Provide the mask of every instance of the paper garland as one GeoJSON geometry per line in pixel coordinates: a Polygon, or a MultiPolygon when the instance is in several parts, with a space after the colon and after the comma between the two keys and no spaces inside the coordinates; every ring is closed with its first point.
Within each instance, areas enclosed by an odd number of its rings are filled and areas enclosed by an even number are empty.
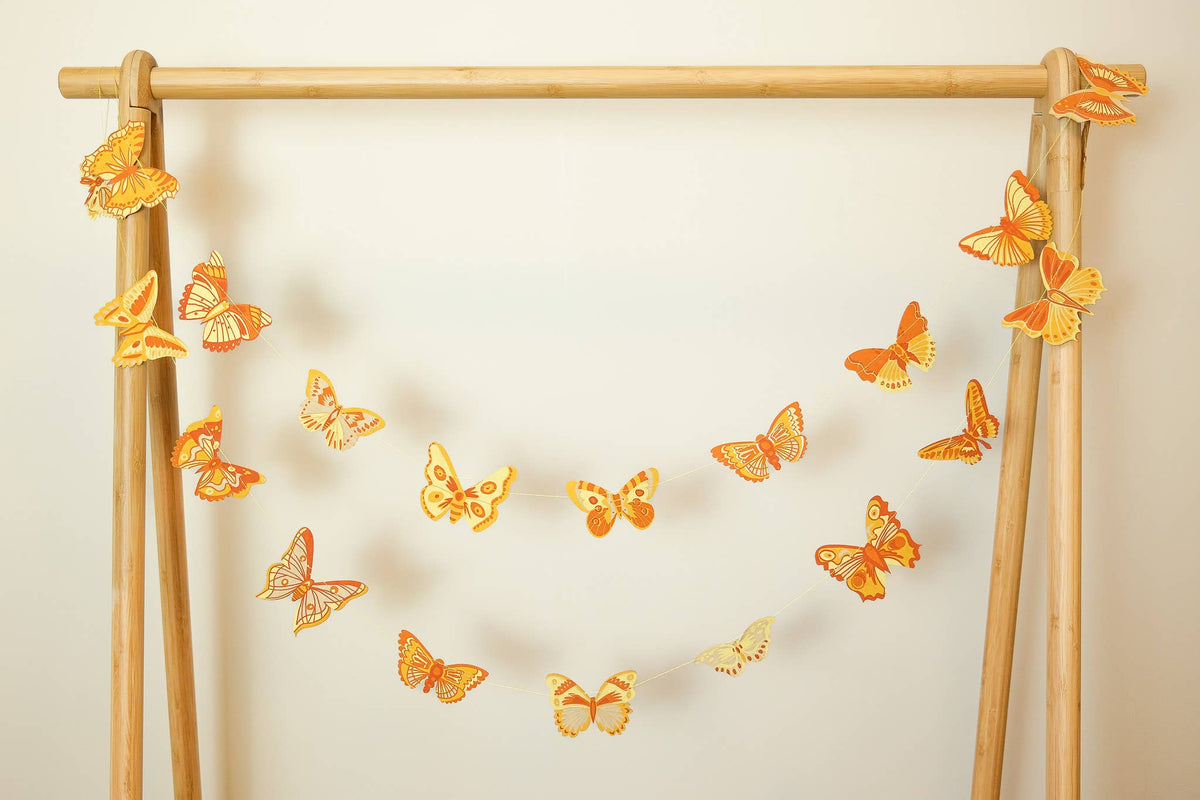
{"type": "Polygon", "coordinates": [[[653,497],[659,482],[659,471],[653,467],[640,472],[626,483],[618,493],[614,494],[590,482],[572,481],[566,484],[567,495],[576,507],[587,514],[586,525],[588,532],[596,538],[602,538],[610,532],[617,518],[624,518],[641,531],[648,528],[654,519],[655,511],[649,500],[653,497]]]}
{"type": "Polygon", "coordinates": [[[448,513],[452,524],[465,517],[475,532],[481,532],[494,523],[498,516],[498,506],[508,497],[511,485],[517,474],[516,469],[510,466],[503,467],[473,486],[465,488],[459,479],[444,447],[435,441],[429,445],[429,460],[425,470],[427,486],[422,489],[420,497],[422,509],[430,519],[437,521],[448,513]]]}
{"type": "Polygon", "coordinates": [[[381,431],[386,424],[382,417],[374,412],[361,408],[346,408],[340,405],[330,379],[317,369],[310,369],[305,390],[306,398],[299,411],[299,421],[308,430],[323,433],[326,444],[331,448],[341,451],[351,448],[359,438],[381,431]]]}
{"type": "Polygon", "coordinates": [[[863,381],[872,382],[884,391],[891,392],[905,391],[912,386],[912,380],[907,371],[908,364],[912,364],[927,372],[935,361],[936,345],[928,330],[928,321],[921,313],[918,301],[911,301],[902,314],[895,343],[886,348],[868,348],[853,352],[846,358],[845,367],[858,374],[863,381]]]}
{"type": "Polygon", "coordinates": [[[1103,126],[1113,126],[1126,123],[1136,124],[1136,116],[1123,102],[1122,97],[1144,96],[1148,90],[1146,86],[1121,70],[1089,60],[1081,56],[1076,56],[1077,65],[1092,87],[1072,93],[1054,103],[1050,112],[1056,117],[1069,119],[1082,123],[1095,122],[1103,126]]]}
{"type": "Polygon", "coordinates": [[[488,675],[487,670],[470,664],[446,664],[441,658],[434,659],[429,650],[409,631],[403,629],[398,638],[399,653],[398,672],[403,682],[411,688],[420,688],[427,695],[432,689],[438,701],[448,704],[456,703],[464,699],[466,693],[480,685],[488,675]]]}
{"type": "Polygon", "coordinates": [[[215,352],[229,352],[245,341],[256,339],[262,329],[272,323],[271,316],[257,306],[233,303],[229,298],[226,268],[220,255],[214,249],[208,261],[194,266],[192,273],[192,282],[185,286],[178,306],[179,320],[203,320],[203,348],[215,352]]]}
{"type": "Polygon", "coordinates": [[[613,675],[606,680],[594,696],[589,695],[574,681],[559,673],[550,673],[546,678],[554,713],[555,724],[562,736],[573,738],[587,729],[592,722],[600,730],[614,736],[623,733],[631,713],[631,702],[635,694],[634,687],[637,681],[637,671],[627,670],[613,675]]]}
{"type": "Polygon", "coordinates": [[[878,495],[869,500],[866,518],[867,542],[865,546],[839,545],[826,545],[818,548],[815,555],[816,563],[858,595],[864,602],[883,598],[885,594],[885,575],[890,572],[889,564],[912,568],[919,559],[919,545],[913,540],[908,531],[902,528],[896,516],[878,495]]]}
{"type": "Polygon", "coordinates": [[[293,629],[296,636],[303,629],[314,627],[326,621],[334,611],[339,610],[352,600],[367,593],[367,586],[360,581],[347,581],[315,582],[312,577],[312,564],[314,548],[313,535],[308,527],[301,527],[278,563],[271,564],[267,572],[265,588],[258,594],[258,598],[270,600],[289,599],[298,602],[293,629]]]}
{"type": "Polygon", "coordinates": [[[1105,290],[1100,272],[1094,268],[1080,268],[1078,259],[1071,254],[1059,251],[1053,243],[1047,243],[1041,254],[1040,269],[1044,290],[1043,298],[1008,313],[1002,320],[1003,326],[1020,329],[1032,338],[1042,338],[1052,346],[1076,339],[1080,328],[1080,313],[1093,314],[1085,306],[1094,304],[1105,290]]]}
{"type": "Polygon", "coordinates": [[[1053,227],[1051,212],[1045,201],[1040,200],[1039,192],[1021,171],[1017,170],[1011,174],[1006,184],[1005,197],[1005,213],[998,225],[985,228],[963,238],[959,243],[960,249],[982,260],[987,260],[999,266],[1014,266],[1027,263],[1033,259],[1033,249],[1031,240],[1047,240],[1051,234],[1053,227]]]}
{"type": "Polygon", "coordinates": [[[80,183],[89,188],[85,203],[91,218],[103,215],[115,218],[124,218],[144,207],[153,207],[177,194],[179,186],[177,179],[162,170],[141,166],[139,161],[144,145],[145,123],[134,121],[110,134],[104,144],[84,158],[80,166],[80,183]]]}
{"type": "Polygon", "coordinates": [[[152,316],[158,293],[158,279],[156,270],[150,270],[121,296],[110,301],[94,314],[94,321],[96,325],[117,327],[120,339],[112,362],[119,367],[132,367],[149,360],[167,357],[180,358],[188,356],[188,349],[182,341],[153,324],[152,316]]]}
{"type": "Polygon", "coordinates": [[[738,676],[747,663],[760,661],[766,657],[770,640],[770,630],[775,618],[773,615],[756,620],[747,627],[739,639],[733,642],[716,645],[703,651],[696,656],[693,663],[712,666],[716,672],[733,677],[738,676]]]}
{"type": "Polygon", "coordinates": [[[758,435],[754,441],[742,441],[723,444],[712,448],[711,453],[719,462],[733,470],[744,479],[751,482],[761,482],[769,477],[768,464],[776,470],[782,469],[781,459],[791,462],[799,461],[807,449],[807,439],[803,434],[803,417],[798,402],[793,402],[782,410],[774,419],[767,433],[758,435]]]}
{"type": "Polygon", "coordinates": [[[215,502],[231,497],[239,498],[247,495],[253,485],[265,483],[265,476],[255,470],[221,460],[220,453],[222,430],[222,414],[219,406],[214,405],[206,419],[192,423],[177,440],[170,458],[172,466],[179,468],[194,468],[200,473],[195,492],[196,496],[215,502]]]}
{"type": "Polygon", "coordinates": [[[992,446],[983,440],[994,438],[998,435],[1000,420],[989,412],[981,383],[972,378],[968,383],[966,391],[966,417],[967,423],[961,434],[942,439],[920,449],[918,453],[918,457],[929,460],[959,460],[969,465],[977,464],[982,458],[981,447],[989,450],[992,446]]]}

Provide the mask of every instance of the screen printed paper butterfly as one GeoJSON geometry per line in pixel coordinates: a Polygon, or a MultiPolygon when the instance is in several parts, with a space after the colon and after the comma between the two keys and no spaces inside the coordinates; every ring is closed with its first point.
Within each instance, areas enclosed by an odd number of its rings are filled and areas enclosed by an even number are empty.
{"type": "Polygon", "coordinates": [[[999,266],[1013,266],[1027,263],[1033,259],[1033,248],[1031,240],[1047,240],[1053,228],[1051,213],[1047,204],[1041,199],[1038,191],[1021,171],[1017,169],[1007,180],[1005,194],[1005,212],[998,225],[982,229],[963,238],[959,243],[960,249],[982,260],[987,260],[999,266]]]}
{"type": "Polygon", "coordinates": [[[112,362],[119,367],[127,367],[163,357],[184,358],[188,353],[185,343],[153,324],[152,317],[158,293],[158,278],[155,270],[151,270],[121,296],[109,302],[94,315],[95,324],[116,327],[120,337],[112,362]]]}
{"type": "Polygon", "coordinates": [[[141,166],[139,162],[145,139],[145,123],[133,121],[108,136],[104,144],[84,158],[80,166],[80,183],[89,188],[85,203],[90,217],[94,218],[102,214],[116,218],[124,218],[144,207],[152,207],[176,195],[179,187],[177,179],[162,170],[141,166]]]}
{"type": "Polygon", "coordinates": [[[214,249],[207,262],[196,265],[192,272],[192,282],[185,286],[178,308],[180,320],[203,320],[203,348],[216,352],[229,352],[243,341],[253,340],[259,336],[261,329],[270,325],[272,321],[271,316],[257,306],[246,304],[234,304],[229,298],[226,268],[220,255],[214,249]]]}
{"type": "Polygon", "coordinates": [[[573,738],[585,730],[594,722],[599,730],[612,735],[620,735],[628,723],[637,675],[636,671],[628,670],[613,675],[604,682],[595,696],[588,695],[577,683],[563,675],[555,673],[547,675],[547,683],[554,712],[555,723],[562,736],[573,738]]]}
{"type": "Polygon", "coordinates": [[[695,657],[694,663],[712,666],[716,672],[731,676],[738,676],[747,663],[759,661],[766,657],[770,640],[770,630],[775,618],[768,616],[759,619],[750,624],[736,641],[713,646],[703,651],[695,657]]]}
{"type": "Polygon", "coordinates": [[[828,545],[818,548],[815,555],[816,563],[825,568],[837,581],[842,581],[864,601],[880,599],[885,596],[885,575],[890,572],[889,564],[912,568],[919,559],[919,547],[879,496],[875,496],[869,501],[866,518],[867,541],[866,546],[828,545]]]}
{"type": "Polygon", "coordinates": [[[220,453],[222,430],[222,415],[219,406],[214,405],[206,419],[192,423],[178,439],[171,455],[171,464],[178,468],[193,468],[199,471],[199,479],[195,491],[196,496],[209,501],[219,501],[229,497],[241,498],[247,495],[253,485],[264,483],[266,478],[255,470],[221,460],[220,453]]]}
{"type": "Polygon", "coordinates": [[[299,419],[307,430],[324,433],[325,442],[330,447],[339,451],[351,448],[359,437],[366,436],[377,432],[385,427],[385,421],[377,413],[361,408],[347,408],[340,405],[331,382],[325,374],[315,369],[310,369],[306,386],[306,398],[299,412],[299,419]]]}
{"type": "Polygon", "coordinates": [[[421,688],[426,695],[432,690],[439,701],[446,704],[460,702],[469,691],[481,684],[488,675],[486,670],[470,664],[447,664],[441,659],[433,659],[431,652],[410,632],[404,629],[399,636],[399,652],[398,671],[403,683],[412,688],[421,688]]]}
{"type": "Polygon", "coordinates": [[[943,439],[921,448],[918,453],[919,457],[928,460],[960,460],[969,465],[977,464],[982,458],[981,448],[990,449],[991,445],[983,440],[997,437],[999,429],[999,419],[989,412],[981,383],[973,379],[968,382],[966,390],[966,426],[960,434],[943,439]]]}
{"type": "Polygon", "coordinates": [[[587,514],[586,525],[589,532],[596,538],[604,537],[610,532],[617,518],[625,518],[639,530],[648,528],[654,519],[655,511],[649,501],[653,496],[659,482],[659,473],[654,467],[640,472],[626,483],[617,494],[612,493],[590,482],[572,481],[566,484],[567,495],[576,506],[587,514]]]}
{"type": "Polygon", "coordinates": [[[1033,338],[1041,337],[1052,346],[1076,339],[1080,328],[1080,313],[1093,314],[1085,306],[1094,304],[1105,289],[1100,272],[1094,268],[1081,269],[1077,258],[1071,254],[1058,251],[1052,242],[1042,250],[1040,267],[1044,291],[1043,297],[1033,303],[1021,307],[1006,315],[1002,321],[1003,326],[1020,329],[1033,338]]]}
{"type": "Polygon", "coordinates": [[[357,581],[315,582],[312,577],[312,563],[314,548],[313,536],[309,528],[301,527],[278,563],[273,564],[268,568],[265,588],[258,594],[258,598],[271,600],[290,599],[298,602],[294,625],[294,634],[322,623],[329,618],[333,611],[340,610],[351,600],[367,593],[367,585],[357,581]]]}
{"type": "Polygon", "coordinates": [[[1054,103],[1051,110],[1054,116],[1073,120],[1081,123],[1094,122],[1104,126],[1136,123],[1136,116],[1124,103],[1122,98],[1146,95],[1147,86],[1121,70],[1089,60],[1081,56],[1076,56],[1078,67],[1091,85],[1089,89],[1072,93],[1054,103]]]}
{"type": "Polygon", "coordinates": [[[464,487],[457,475],[444,447],[435,441],[429,448],[429,459],[425,471],[425,476],[428,483],[422,490],[420,496],[422,508],[429,518],[436,521],[449,513],[451,524],[465,517],[475,532],[482,532],[497,519],[499,506],[507,497],[517,473],[516,469],[507,465],[471,487],[464,487]]]}
{"type": "Polygon", "coordinates": [[[895,392],[904,391],[912,386],[912,380],[907,371],[908,364],[912,364],[927,372],[934,363],[936,349],[934,340],[928,331],[928,321],[920,312],[919,304],[914,300],[906,307],[899,325],[895,343],[886,348],[868,348],[853,352],[846,358],[845,367],[856,372],[863,381],[872,382],[884,391],[895,392]]]}
{"type": "Polygon", "coordinates": [[[782,460],[796,462],[805,454],[808,439],[803,435],[803,416],[797,401],[787,406],[776,416],[766,434],[759,434],[754,441],[744,441],[728,443],[714,447],[710,452],[716,460],[733,470],[744,479],[751,482],[761,482],[769,477],[768,465],[777,470],[781,470],[782,460]]]}

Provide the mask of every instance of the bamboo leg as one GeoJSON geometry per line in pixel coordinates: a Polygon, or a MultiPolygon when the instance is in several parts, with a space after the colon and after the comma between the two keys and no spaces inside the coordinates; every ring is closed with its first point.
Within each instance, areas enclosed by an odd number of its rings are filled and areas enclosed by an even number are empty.
{"type": "MultiPolygon", "coordinates": [[[[1042,342],[1015,330],[1009,373],[994,540],[971,797],[975,800],[996,800],[1000,795],[1007,719],[1027,513],[1041,365],[1042,342]]],[[[1043,98],[1036,102],[1031,126],[1027,173],[1040,188],[1044,183],[1044,170],[1040,168],[1047,144],[1048,106],[1043,98]]],[[[1043,291],[1036,256],[1033,262],[1019,267],[1015,305],[1020,306],[1035,301],[1043,291]]]]}
{"type": "MultiPolygon", "coordinates": [[[[114,408],[112,646],[110,729],[110,797],[114,800],[140,800],[142,789],[144,626],[146,393],[147,373],[141,366],[115,369],[114,408]]],[[[143,276],[148,268],[149,246],[149,212],[142,210],[117,222],[116,288],[118,296],[143,276]]],[[[120,78],[119,125],[136,120],[150,126],[151,112],[141,104],[143,85],[148,95],[149,66],[134,52],[123,61],[120,78]]]]}
{"type": "MultiPolygon", "coordinates": [[[[1078,339],[1049,349],[1048,451],[1049,455],[1047,691],[1046,791],[1047,800],[1077,799],[1080,795],[1080,770],[1081,488],[1081,344],[1078,339]]],[[[1075,122],[1058,121],[1066,130],[1051,151],[1047,163],[1047,200],[1054,216],[1058,249],[1081,256],[1081,126],[1075,122]]],[[[1079,88],[1080,76],[1073,53],[1061,48],[1050,52],[1044,60],[1049,75],[1049,103],[1079,88]]]]}
{"type": "MultiPolygon", "coordinates": [[[[165,358],[148,363],[149,431],[150,435],[166,677],[175,799],[198,800],[201,795],[186,544],[181,473],[170,465],[170,454],[180,430],[177,395],[176,366],[173,359],[165,358]]],[[[149,259],[158,274],[159,291],[154,320],[164,331],[173,332],[174,309],[171,288],[170,261],[166,203],[150,210],[149,259]]],[[[162,108],[154,114],[148,152],[142,156],[144,164],[165,170],[162,108]]]]}

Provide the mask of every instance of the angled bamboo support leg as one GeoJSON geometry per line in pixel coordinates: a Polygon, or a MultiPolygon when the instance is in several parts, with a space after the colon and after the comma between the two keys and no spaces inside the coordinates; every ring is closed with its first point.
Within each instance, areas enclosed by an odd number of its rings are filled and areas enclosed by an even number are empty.
{"type": "MultiPolygon", "coordinates": [[[[168,460],[180,430],[175,360],[165,358],[148,362],[149,423],[167,692],[175,800],[199,800],[201,792],[187,560],[181,473],[168,460]]],[[[154,320],[164,330],[172,334],[174,315],[166,203],[150,209],[149,261],[158,272],[159,291],[154,320]]],[[[144,164],[165,170],[163,123],[161,103],[154,111],[147,152],[142,155],[144,164]]]]}
{"type": "MultiPolygon", "coordinates": [[[[1026,523],[1041,366],[1042,342],[1015,330],[1010,362],[990,584],[971,797],[975,800],[998,800],[1000,793],[1026,523]]],[[[1027,174],[1039,188],[1045,185],[1043,162],[1053,125],[1045,98],[1036,100],[1031,124],[1027,174]]],[[[1018,268],[1015,307],[1033,302],[1041,295],[1042,287],[1037,258],[1038,246],[1033,261],[1018,268]]]]}
{"type": "MultiPolygon", "coordinates": [[[[1048,436],[1048,579],[1046,793],[1048,800],[1074,800],[1080,797],[1081,609],[1081,480],[1082,454],[1081,431],[1081,343],[1078,339],[1050,348],[1049,361],[1048,436]]],[[[1059,119],[1064,131],[1049,151],[1046,167],[1046,196],[1056,224],[1056,240],[1060,250],[1081,257],[1082,147],[1081,125],[1059,119]]],[[[1074,54],[1062,48],[1050,52],[1044,60],[1049,79],[1047,100],[1050,104],[1080,87],[1080,75],[1074,54]]]]}
{"type": "MultiPolygon", "coordinates": [[[[142,789],[144,626],[146,403],[147,370],[142,366],[115,369],[114,412],[112,655],[110,725],[110,797],[114,800],[140,800],[142,789]]],[[[116,290],[119,296],[147,272],[149,257],[149,212],[143,209],[117,222],[116,290]]],[[[149,80],[151,63],[135,52],[124,58],[119,79],[119,125],[137,120],[151,127],[149,80]]]]}

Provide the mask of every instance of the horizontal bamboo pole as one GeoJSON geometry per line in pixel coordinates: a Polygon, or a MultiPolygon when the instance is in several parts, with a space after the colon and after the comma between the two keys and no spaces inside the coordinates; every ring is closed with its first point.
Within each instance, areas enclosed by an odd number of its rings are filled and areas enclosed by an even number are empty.
{"type": "MultiPolygon", "coordinates": [[[[151,93],[157,99],[312,99],[635,98],[1041,98],[1049,88],[1046,68],[1041,65],[1021,66],[743,66],[673,67],[619,66],[511,67],[377,67],[153,68],[150,78],[151,93]]],[[[66,67],[59,71],[59,89],[64,98],[116,97],[118,69],[102,67],[66,67]]],[[[1121,69],[1144,81],[1147,73],[1142,65],[1120,65],[1121,69]]]]}

